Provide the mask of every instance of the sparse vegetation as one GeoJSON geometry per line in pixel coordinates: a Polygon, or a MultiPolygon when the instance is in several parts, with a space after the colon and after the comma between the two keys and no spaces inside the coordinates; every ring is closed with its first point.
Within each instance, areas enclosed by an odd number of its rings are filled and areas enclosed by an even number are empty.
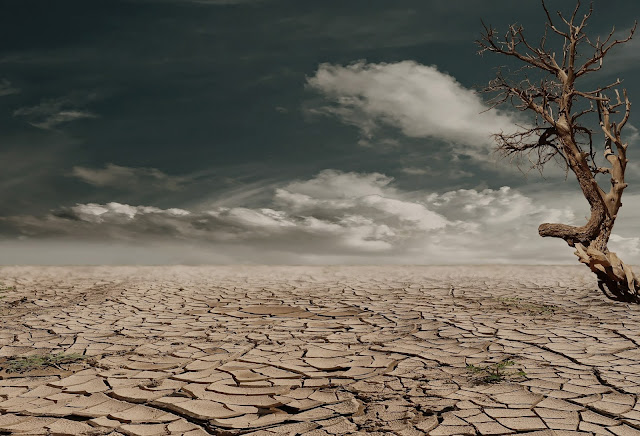
{"type": "Polygon", "coordinates": [[[7,296],[3,294],[7,292],[8,291],[14,291],[16,290],[16,286],[10,286],[0,285],[0,300],[5,298],[7,296]]]}
{"type": "Polygon", "coordinates": [[[44,369],[48,367],[55,367],[62,370],[61,365],[65,365],[79,362],[85,360],[86,356],[76,353],[64,354],[66,353],[55,353],[57,354],[35,355],[15,357],[11,357],[6,361],[5,370],[8,372],[14,372],[21,373],[35,370],[44,369]]]}
{"type": "Polygon", "coordinates": [[[505,359],[501,361],[481,367],[470,364],[466,366],[468,372],[475,375],[475,380],[482,383],[498,383],[502,381],[526,377],[526,373],[522,370],[508,370],[506,369],[516,364],[515,362],[509,359],[505,359]]]}

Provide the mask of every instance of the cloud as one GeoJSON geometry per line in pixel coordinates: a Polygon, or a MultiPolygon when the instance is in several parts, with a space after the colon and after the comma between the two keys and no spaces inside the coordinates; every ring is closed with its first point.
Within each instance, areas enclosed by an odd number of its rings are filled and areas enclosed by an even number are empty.
{"type": "Polygon", "coordinates": [[[437,176],[446,178],[448,180],[453,180],[472,177],[474,173],[457,168],[450,167],[442,168],[433,168],[429,166],[423,167],[407,167],[401,168],[402,172],[410,176],[426,176],[433,177],[437,176]]]}
{"type": "MultiPolygon", "coordinates": [[[[81,204],[56,210],[45,216],[21,216],[0,218],[0,234],[8,244],[17,232],[29,244],[41,241],[54,243],[63,240],[80,243],[132,244],[138,246],[172,247],[175,262],[183,251],[185,261],[193,262],[195,253],[212,252],[217,263],[391,263],[398,264],[493,263],[573,263],[572,251],[563,241],[539,238],[537,226],[543,222],[576,223],[576,214],[568,207],[550,207],[511,188],[451,191],[442,193],[406,192],[395,187],[392,178],[378,173],[361,173],[324,170],[311,179],[294,181],[275,189],[270,207],[213,207],[206,210],[127,205],[114,202],[105,204],[81,204]]],[[[632,241],[625,244],[620,253],[638,256],[632,241]]],[[[213,258],[203,255],[199,258],[204,262],[213,258]]]]}
{"type": "Polygon", "coordinates": [[[104,169],[98,168],[90,168],[79,166],[73,166],[72,175],[89,184],[100,187],[110,187],[129,190],[150,189],[148,188],[163,189],[174,191],[179,190],[186,181],[186,178],[170,176],[155,168],[136,168],[116,165],[109,162],[104,169]]]}
{"type": "Polygon", "coordinates": [[[362,61],[346,66],[322,63],[313,77],[307,79],[308,86],[322,93],[330,103],[312,111],[336,116],[344,122],[358,127],[365,137],[371,137],[383,125],[389,125],[400,129],[406,136],[414,138],[433,138],[473,148],[484,149],[495,146],[491,135],[501,131],[513,131],[515,120],[513,116],[496,110],[486,111],[487,107],[477,93],[464,87],[453,77],[440,71],[434,66],[425,66],[412,61],[372,64],[362,61]]]}
{"type": "Polygon", "coordinates": [[[636,258],[640,257],[640,238],[636,237],[627,238],[620,236],[616,234],[612,234],[610,238],[610,242],[609,247],[612,251],[619,253],[623,253],[636,258]]]}
{"type": "Polygon", "coordinates": [[[274,199],[276,206],[296,216],[308,216],[328,222],[362,223],[381,224],[390,231],[385,234],[394,237],[397,242],[413,231],[427,231],[442,228],[449,224],[446,218],[428,209],[420,202],[402,199],[395,188],[388,186],[393,179],[378,173],[365,174],[353,173],[344,173],[333,170],[325,170],[309,181],[291,183],[280,189],[276,189],[274,199]]]}
{"type": "Polygon", "coordinates": [[[62,208],[45,217],[18,217],[7,221],[19,228],[22,234],[33,237],[68,236],[90,239],[101,238],[123,240],[166,238],[190,241],[204,241],[278,247],[289,252],[313,251],[327,254],[333,252],[353,254],[362,253],[373,253],[394,249],[394,245],[408,236],[413,228],[426,231],[446,226],[446,219],[428,210],[420,204],[382,196],[395,191],[391,188],[384,189],[391,179],[379,174],[341,173],[330,169],[307,181],[291,183],[276,191],[274,202],[279,208],[269,208],[221,207],[199,212],[193,212],[180,209],[162,209],[144,206],[133,206],[116,203],[101,204],[81,204],[67,208],[62,208]],[[337,181],[352,181],[350,188],[336,191],[337,181]]]}
{"type": "Polygon", "coordinates": [[[22,91],[18,88],[14,87],[11,83],[11,82],[6,79],[2,79],[0,82],[0,97],[19,93],[22,91]]]}
{"type": "Polygon", "coordinates": [[[550,207],[506,186],[496,190],[490,189],[479,190],[471,189],[462,189],[439,194],[434,193],[427,196],[427,204],[429,208],[456,222],[463,231],[452,230],[436,236],[435,240],[440,244],[439,252],[444,263],[543,263],[572,263],[571,250],[563,241],[555,239],[542,239],[537,232],[538,225],[544,222],[559,222],[577,225],[575,212],[568,207],[550,207]]]}
{"type": "Polygon", "coordinates": [[[401,169],[402,172],[409,175],[425,175],[429,174],[429,170],[425,168],[407,167],[401,169]]]}
{"type": "Polygon", "coordinates": [[[427,197],[428,203],[432,208],[448,216],[454,216],[459,220],[466,222],[480,222],[487,225],[511,223],[511,230],[523,230],[531,224],[527,221],[541,222],[559,222],[572,223],[576,218],[574,214],[570,209],[549,208],[543,205],[537,204],[530,198],[517,191],[505,186],[497,190],[487,189],[480,191],[472,189],[462,189],[441,194],[432,194],[427,197]]]}
{"type": "Polygon", "coordinates": [[[379,173],[367,173],[343,172],[329,169],[321,172],[312,179],[304,181],[297,181],[289,183],[286,187],[286,191],[297,194],[301,194],[320,199],[349,198],[357,198],[370,195],[382,195],[387,192],[395,193],[395,189],[390,186],[394,179],[379,173]]]}
{"type": "Polygon", "coordinates": [[[44,100],[36,106],[19,108],[13,112],[13,116],[18,116],[25,117],[32,126],[45,130],[50,130],[55,129],[58,125],[81,119],[94,118],[98,116],[86,110],[74,108],[74,101],[68,98],[60,98],[58,99],[50,99],[44,100]]]}

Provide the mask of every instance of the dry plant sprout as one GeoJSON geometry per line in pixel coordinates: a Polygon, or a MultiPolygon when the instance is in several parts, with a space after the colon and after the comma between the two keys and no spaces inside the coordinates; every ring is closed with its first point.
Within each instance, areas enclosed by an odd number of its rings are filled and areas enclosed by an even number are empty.
{"type": "Polygon", "coordinates": [[[603,59],[614,47],[628,42],[636,31],[637,23],[621,39],[616,39],[615,28],[606,37],[593,39],[584,32],[593,11],[593,3],[583,15],[579,1],[570,17],[558,12],[558,18],[553,18],[543,0],[542,5],[547,17],[544,35],[536,46],[526,40],[522,25],[510,25],[504,37],[490,26],[484,25],[484,30],[479,41],[479,53],[490,52],[507,56],[523,66],[509,75],[499,71],[484,91],[490,93],[492,107],[507,103],[533,116],[530,124],[519,128],[515,133],[501,133],[494,135],[499,150],[508,156],[518,158],[527,157],[534,168],[540,169],[553,159],[574,173],[584,196],[590,205],[591,215],[584,226],[545,223],[540,225],[538,231],[541,236],[561,238],[576,249],[575,255],[596,274],[603,292],[611,299],[640,302],[640,282],[630,267],[621,261],[607,246],[621,203],[622,194],[627,185],[625,179],[628,143],[624,141],[623,131],[631,114],[631,103],[625,88],[620,92],[621,79],[590,88],[585,86],[587,74],[591,80],[603,66],[603,59]],[[606,188],[601,187],[596,179],[598,175],[606,175],[610,182],[606,188]],[[547,47],[547,36],[562,43],[556,49],[547,47]],[[597,157],[601,152],[604,159],[597,157]]]}

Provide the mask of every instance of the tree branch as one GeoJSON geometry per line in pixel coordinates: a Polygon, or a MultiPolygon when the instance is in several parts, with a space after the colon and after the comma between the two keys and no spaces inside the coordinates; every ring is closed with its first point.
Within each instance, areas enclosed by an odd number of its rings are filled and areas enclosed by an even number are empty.
{"type": "Polygon", "coordinates": [[[596,43],[594,47],[593,43],[592,45],[595,49],[595,53],[580,67],[576,73],[576,77],[579,77],[587,73],[597,71],[602,68],[602,60],[606,55],[614,46],[626,43],[631,40],[637,28],[637,20],[626,38],[618,40],[614,40],[613,42],[609,43],[615,32],[615,26],[612,30],[604,42],[600,44],[599,39],[596,43]],[[596,63],[599,65],[594,68],[590,67],[596,63]]]}

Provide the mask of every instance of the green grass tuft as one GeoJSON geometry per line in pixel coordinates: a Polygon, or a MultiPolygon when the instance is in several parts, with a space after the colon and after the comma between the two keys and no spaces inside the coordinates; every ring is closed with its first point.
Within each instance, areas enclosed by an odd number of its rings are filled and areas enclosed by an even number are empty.
{"type": "Polygon", "coordinates": [[[515,362],[509,359],[504,359],[502,361],[481,367],[470,364],[467,364],[466,368],[468,372],[478,375],[475,380],[484,383],[498,383],[502,381],[508,380],[514,377],[523,378],[521,377],[526,377],[526,373],[522,369],[515,372],[506,370],[509,367],[515,365],[515,362]]]}
{"type": "Polygon", "coordinates": [[[18,357],[10,357],[7,362],[6,367],[6,372],[15,372],[19,373],[51,367],[55,367],[61,369],[60,365],[70,364],[84,360],[87,356],[76,353],[64,354],[66,353],[56,353],[58,354],[34,355],[18,357]]]}

